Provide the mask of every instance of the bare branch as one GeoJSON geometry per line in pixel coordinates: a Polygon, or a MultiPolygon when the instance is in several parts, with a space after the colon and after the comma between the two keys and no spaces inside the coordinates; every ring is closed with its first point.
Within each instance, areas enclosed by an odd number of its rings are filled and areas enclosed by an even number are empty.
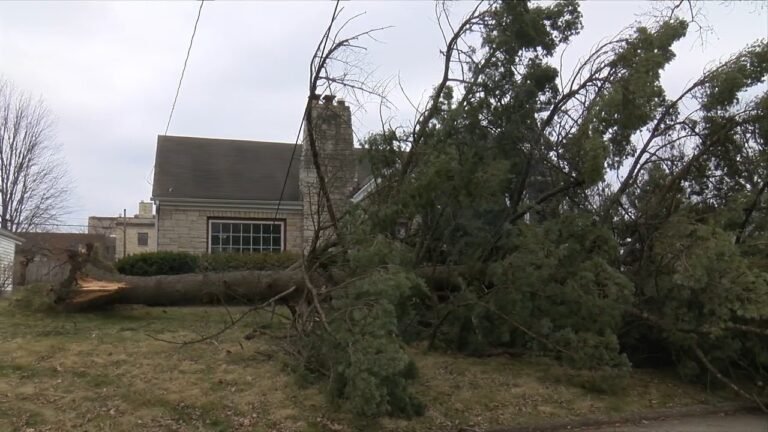
{"type": "Polygon", "coordinates": [[[759,398],[746,392],[724,376],[713,366],[698,346],[694,345],[693,350],[696,355],[705,366],[716,378],[736,392],[738,394],[746,399],[755,401],[762,411],[768,413],[768,411],[759,398]]]}

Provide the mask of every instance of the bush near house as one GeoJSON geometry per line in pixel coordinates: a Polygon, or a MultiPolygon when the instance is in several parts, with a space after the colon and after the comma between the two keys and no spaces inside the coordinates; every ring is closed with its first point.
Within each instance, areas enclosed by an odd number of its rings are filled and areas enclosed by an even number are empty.
{"type": "Polygon", "coordinates": [[[198,255],[185,252],[149,252],[130,256],[120,259],[116,264],[116,270],[122,274],[140,276],[168,275],[201,272],[216,272],[246,270],[275,270],[287,268],[300,258],[297,254],[288,252],[280,253],[250,254],[212,254],[198,255]]]}
{"type": "Polygon", "coordinates": [[[278,270],[287,268],[301,258],[298,254],[290,252],[283,252],[281,253],[239,254],[208,254],[200,256],[197,271],[200,272],[218,272],[244,270],[278,270]]]}
{"type": "Polygon", "coordinates": [[[181,252],[175,252],[162,251],[158,252],[151,252],[132,255],[122,258],[116,262],[115,267],[118,272],[125,275],[140,276],[171,275],[175,274],[194,273],[198,266],[199,260],[198,256],[189,253],[181,252]]]}

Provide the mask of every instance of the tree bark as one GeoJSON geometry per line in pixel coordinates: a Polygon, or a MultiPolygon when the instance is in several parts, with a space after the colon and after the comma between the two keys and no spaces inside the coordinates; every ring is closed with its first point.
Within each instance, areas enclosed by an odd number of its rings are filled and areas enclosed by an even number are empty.
{"type": "Polygon", "coordinates": [[[176,306],[211,304],[253,304],[273,298],[288,290],[295,287],[291,294],[280,298],[281,303],[290,304],[300,301],[306,288],[302,270],[267,271],[242,271],[141,277],[137,276],[125,276],[102,272],[97,269],[87,268],[88,276],[82,272],[77,272],[67,287],[60,286],[54,289],[55,298],[54,302],[65,310],[72,311],[93,310],[118,305],[176,306]]]}

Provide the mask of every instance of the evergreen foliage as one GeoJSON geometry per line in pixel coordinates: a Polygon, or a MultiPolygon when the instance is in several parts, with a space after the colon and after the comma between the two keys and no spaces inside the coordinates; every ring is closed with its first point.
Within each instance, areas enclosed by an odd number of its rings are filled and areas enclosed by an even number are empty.
{"type": "Polygon", "coordinates": [[[332,401],[343,404],[348,410],[358,415],[369,417],[388,415],[402,417],[410,417],[423,414],[424,407],[407,386],[417,376],[416,366],[409,358],[400,339],[399,328],[410,312],[409,301],[425,293],[426,289],[422,281],[401,267],[402,254],[399,246],[382,238],[377,238],[366,248],[350,253],[349,260],[358,271],[345,284],[334,289],[332,301],[324,306],[331,314],[326,315],[328,329],[313,327],[311,336],[304,339],[302,349],[308,371],[325,375],[329,380],[329,395],[332,401]]]}
{"type": "MultiPolygon", "coordinates": [[[[584,371],[585,377],[618,374],[635,364],[676,364],[686,378],[713,376],[734,389],[733,381],[758,383],[768,380],[768,143],[768,42],[760,40],[693,79],[680,94],[669,96],[660,81],[665,67],[675,58],[675,44],[688,34],[692,19],[676,9],[656,21],[636,25],[596,47],[571,71],[557,70],[554,55],[581,30],[581,15],[575,0],[545,5],[522,2],[492,2],[458,30],[479,35],[482,42],[453,56],[462,66],[462,79],[441,82],[413,130],[397,127],[368,136],[365,141],[379,185],[373,193],[344,218],[342,242],[323,264],[329,272],[344,275],[328,285],[323,326],[314,325],[301,341],[306,370],[328,377],[330,397],[360,415],[417,415],[424,409],[407,387],[415,372],[402,343],[422,340],[433,349],[454,350],[474,355],[512,351],[553,358],[584,371]]],[[[758,390],[744,387],[742,396],[760,399],[758,390]]]]}

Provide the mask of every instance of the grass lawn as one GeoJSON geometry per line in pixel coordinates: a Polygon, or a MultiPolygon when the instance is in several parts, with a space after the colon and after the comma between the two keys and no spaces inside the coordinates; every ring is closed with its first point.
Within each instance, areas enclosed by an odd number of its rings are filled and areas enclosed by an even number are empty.
{"type": "Polygon", "coordinates": [[[251,327],[269,321],[269,313],[254,315],[249,322],[208,342],[181,347],[153,340],[146,335],[179,340],[213,332],[229,320],[224,308],[156,308],[134,307],[93,314],[45,314],[22,312],[9,306],[8,300],[0,300],[0,431],[341,431],[368,430],[443,431],[465,426],[477,428],[524,424],[589,415],[609,415],[649,409],[714,403],[720,401],[699,388],[683,386],[672,377],[644,371],[633,371],[622,385],[618,396],[592,393],[573,385],[573,372],[543,361],[500,358],[479,359],[411,350],[421,372],[415,389],[428,405],[427,415],[410,421],[385,419],[374,425],[328,408],[319,387],[303,387],[285,368],[280,355],[265,339],[242,340],[251,327]]]}

